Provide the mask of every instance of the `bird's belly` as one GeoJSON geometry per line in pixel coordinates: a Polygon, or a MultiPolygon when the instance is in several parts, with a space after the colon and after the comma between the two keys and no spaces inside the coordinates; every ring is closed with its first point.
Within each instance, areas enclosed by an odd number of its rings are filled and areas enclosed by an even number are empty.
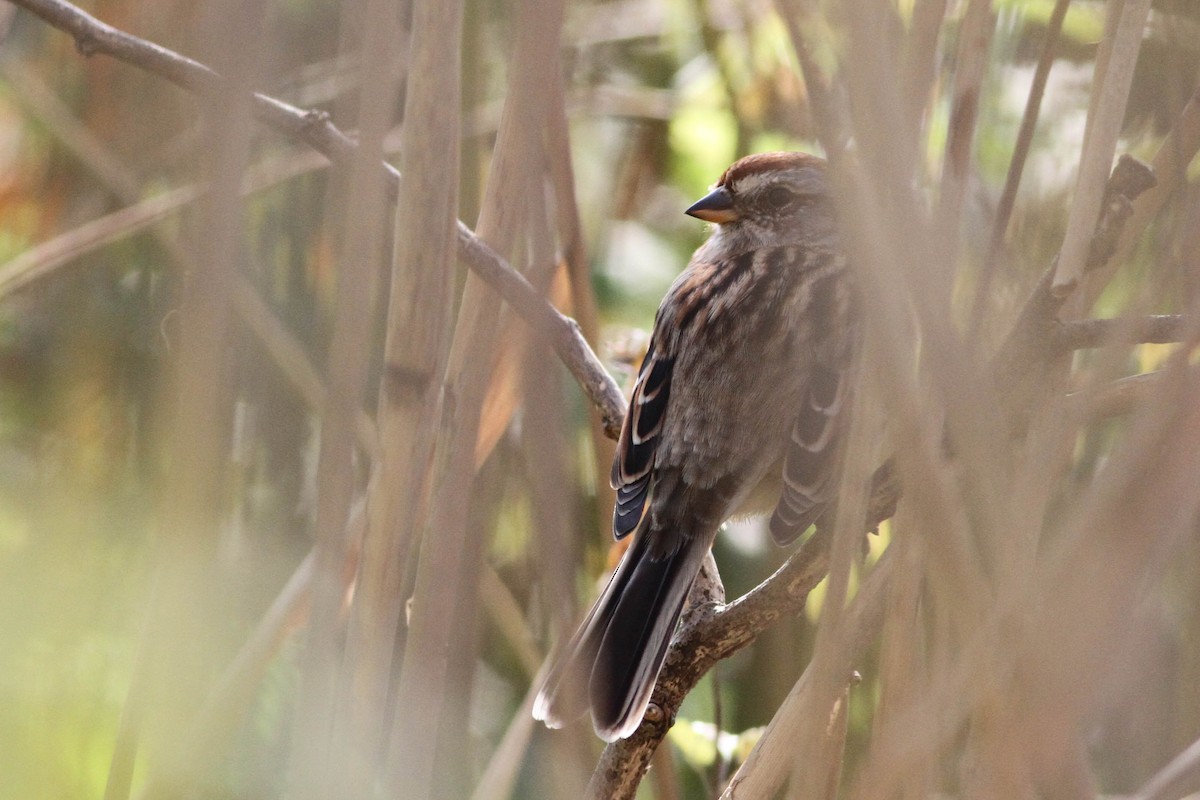
{"type": "Polygon", "coordinates": [[[782,461],[771,465],[758,481],[745,488],[740,496],[734,498],[729,516],[730,519],[742,519],[766,514],[772,512],[778,502],[782,489],[782,461]]]}

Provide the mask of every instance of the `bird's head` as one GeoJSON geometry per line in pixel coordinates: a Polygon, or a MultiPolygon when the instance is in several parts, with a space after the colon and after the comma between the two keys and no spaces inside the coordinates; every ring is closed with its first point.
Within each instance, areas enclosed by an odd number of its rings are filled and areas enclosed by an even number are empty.
{"type": "Polygon", "coordinates": [[[743,157],[728,168],[709,193],[686,210],[687,214],[716,225],[721,238],[751,247],[767,244],[817,243],[834,235],[834,219],[826,173],[826,162],[819,157],[797,152],[769,152],[743,157]]]}

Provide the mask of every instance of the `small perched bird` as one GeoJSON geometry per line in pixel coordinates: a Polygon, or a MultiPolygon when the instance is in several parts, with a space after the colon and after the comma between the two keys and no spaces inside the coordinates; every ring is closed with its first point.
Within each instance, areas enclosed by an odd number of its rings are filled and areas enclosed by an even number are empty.
{"type": "Polygon", "coordinates": [[[534,706],[534,717],[556,728],[590,709],[597,734],[607,742],[630,736],[640,725],[688,593],[720,526],[730,517],[773,511],[769,526],[777,543],[790,543],[816,521],[830,504],[848,415],[851,367],[857,339],[857,305],[839,243],[824,160],[803,153],[777,152],[747,156],[729,167],[711,191],[685,212],[715,226],[663,299],[623,426],[610,479],[617,493],[613,524],[615,538],[635,536],[609,583],[545,680],[534,706]]]}

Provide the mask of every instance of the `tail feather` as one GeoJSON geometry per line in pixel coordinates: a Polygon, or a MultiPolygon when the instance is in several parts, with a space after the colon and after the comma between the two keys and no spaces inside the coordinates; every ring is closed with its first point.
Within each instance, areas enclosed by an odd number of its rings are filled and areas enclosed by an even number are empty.
{"type": "Polygon", "coordinates": [[[607,742],[629,736],[640,724],[687,596],[707,550],[707,542],[688,537],[673,552],[661,553],[651,547],[657,531],[641,530],[575,637],[568,645],[557,667],[549,674],[535,702],[534,717],[556,728],[591,708],[596,733],[607,742]]]}

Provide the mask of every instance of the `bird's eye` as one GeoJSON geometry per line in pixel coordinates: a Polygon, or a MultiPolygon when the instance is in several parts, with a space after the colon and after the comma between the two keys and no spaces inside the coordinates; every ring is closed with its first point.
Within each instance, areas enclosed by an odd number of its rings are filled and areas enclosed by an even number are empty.
{"type": "Polygon", "coordinates": [[[783,186],[777,186],[772,188],[767,192],[766,197],[767,202],[775,209],[782,210],[791,206],[797,201],[799,197],[795,192],[788,188],[783,186]]]}

